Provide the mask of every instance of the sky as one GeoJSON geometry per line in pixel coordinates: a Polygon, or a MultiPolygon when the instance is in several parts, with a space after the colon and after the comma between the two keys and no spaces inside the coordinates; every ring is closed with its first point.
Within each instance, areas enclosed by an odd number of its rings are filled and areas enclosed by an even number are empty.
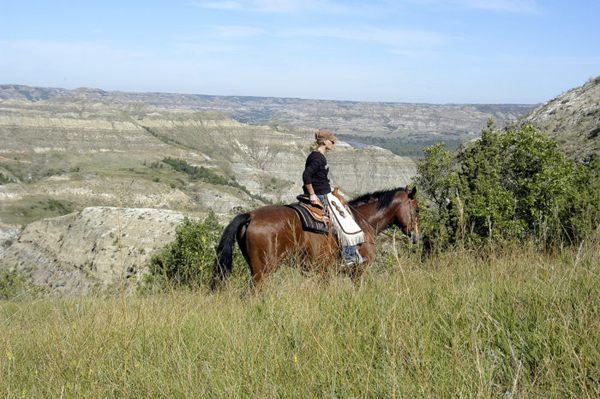
{"type": "Polygon", "coordinates": [[[0,0],[0,83],[72,89],[86,87],[110,91],[151,92],[384,102],[421,103],[537,104],[547,101],[600,75],[600,0],[231,0],[103,1],[0,0]]]}

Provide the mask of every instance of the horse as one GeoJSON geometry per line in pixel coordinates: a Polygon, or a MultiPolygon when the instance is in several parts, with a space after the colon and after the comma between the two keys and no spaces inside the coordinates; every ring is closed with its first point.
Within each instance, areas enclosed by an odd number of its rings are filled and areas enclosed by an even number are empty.
{"type": "MultiPolygon", "coordinates": [[[[265,277],[276,270],[289,256],[296,253],[303,264],[315,263],[321,264],[322,270],[336,261],[338,254],[338,246],[335,238],[330,235],[304,231],[299,216],[292,208],[281,205],[270,205],[236,216],[225,229],[218,245],[213,277],[213,288],[219,285],[230,273],[232,269],[234,239],[236,239],[242,253],[251,270],[251,281],[255,287],[261,283],[265,277]]],[[[400,187],[389,190],[384,190],[365,194],[347,202],[356,222],[366,234],[366,241],[357,247],[365,262],[358,266],[353,266],[356,270],[355,276],[360,277],[366,267],[374,261],[376,253],[375,238],[389,225],[394,225],[400,228],[410,242],[415,243],[420,240],[419,206],[416,197],[417,188],[400,187]]]]}

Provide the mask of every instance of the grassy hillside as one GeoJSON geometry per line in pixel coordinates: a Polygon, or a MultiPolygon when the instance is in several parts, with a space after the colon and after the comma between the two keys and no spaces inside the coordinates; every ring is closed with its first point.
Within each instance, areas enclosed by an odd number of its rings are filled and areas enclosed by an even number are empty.
{"type": "Polygon", "coordinates": [[[0,389],[5,397],[450,397],[596,397],[600,395],[600,282],[599,247],[597,239],[580,247],[543,255],[530,245],[490,249],[477,253],[458,250],[428,258],[406,253],[382,257],[362,286],[354,288],[347,278],[335,275],[323,281],[317,275],[302,276],[293,268],[285,268],[271,278],[264,290],[244,296],[245,275],[218,294],[180,291],[162,295],[115,298],[22,299],[0,302],[0,389]]]}

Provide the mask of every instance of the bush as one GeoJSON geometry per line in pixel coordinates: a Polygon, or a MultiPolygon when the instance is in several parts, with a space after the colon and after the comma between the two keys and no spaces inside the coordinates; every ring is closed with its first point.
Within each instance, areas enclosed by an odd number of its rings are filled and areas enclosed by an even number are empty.
{"type": "Polygon", "coordinates": [[[168,157],[161,161],[171,166],[175,170],[187,174],[190,180],[202,181],[217,185],[233,185],[233,182],[226,178],[221,176],[202,166],[198,167],[190,165],[186,161],[179,159],[175,159],[168,157]]]}
{"type": "Polygon", "coordinates": [[[258,200],[266,204],[272,204],[272,201],[258,194],[253,194],[244,186],[239,184],[232,176],[230,180],[221,176],[202,166],[198,167],[190,165],[184,160],[167,157],[162,162],[171,166],[175,170],[187,174],[190,180],[195,181],[201,181],[212,184],[234,187],[242,191],[254,200],[258,200]]]}
{"type": "Polygon", "coordinates": [[[149,266],[150,273],[145,282],[162,287],[171,287],[178,288],[184,286],[195,288],[209,284],[212,277],[215,254],[215,246],[222,230],[215,215],[212,211],[204,220],[196,221],[186,217],[181,225],[176,228],[176,237],[174,241],[166,246],[150,259],[149,266]]]}
{"type": "Polygon", "coordinates": [[[458,242],[478,243],[487,240],[522,240],[528,238],[540,239],[545,242],[558,240],[577,241],[589,234],[598,226],[600,211],[599,177],[600,161],[596,160],[589,165],[578,165],[565,159],[564,155],[558,151],[558,144],[531,126],[526,126],[518,131],[498,132],[491,120],[479,140],[459,155],[459,167],[452,171],[451,156],[440,144],[425,149],[426,156],[418,162],[418,175],[416,181],[425,197],[425,209],[422,215],[426,243],[432,246],[443,246],[458,242]]]}
{"type": "Polygon", "coordinates": [[[0,300],[7,300],[12,299],[20,295],[27,290],[27,285],[25,276],[24,276],[15,270],[0,270],[0,300]]]}
{"type": "Polygon", "coordinates": [[[427,247],[437,247],[449,241],[454,234],[453,229],[452,217],[448,207],[450,198],[457,198],[458,174],[452,170],[452,156],[445,148],[445,143],[439,143],[424,149],[425,157],[417,161],[419,174],[415,180],[425,204],[420,210],[420,219],[422,228],[425,233],[423,238],[427,247]]]}
{"type": "Polygon", "coordinates": [[[11,179],[0,172],[0,185],[6,184],[11,182],[11,179]]]}
{"type": "MultiPolygon", "coordinates": [[[[140,288],[140,292],[151,292],[168,288],[190,288],[194,289],[210,287],[212,280],[216,254],[215,250],[223,230],[215,214],[211,212],[204,220],[193,220],[186,217],[182,224],[176,228],[176,239],[167,245],[151,258],[148,265],[150,273],[145,276],[144,283],[140,288]]],[[[238,278],[230,278],[232,284],[239,284],[246,287],[249,276],[249,268],[238,247],[235,245],[233,261],[233,276],[238,278]]]]}
{"type": "Polygon", "coordinates": [[[600,157],[596,156],[588,165],[583,165],[577,168],[575,172],[574,185],[569,188],[570,194],[567,201],[560,208],[561,212],[559,216],[565,233],[576,242],[589,238],[590,234],[600,231],[600,157]]]}
{"type": "Polygon", "coordinates": [[[72,206],[67,203],[52,199],[48,199],[50,200],[47,200],[47,205],[44,209],[48,210],[52,212],[56,212],[60,214],[61,215],[66,215],[73,212],[73,210],[72,206]]]}

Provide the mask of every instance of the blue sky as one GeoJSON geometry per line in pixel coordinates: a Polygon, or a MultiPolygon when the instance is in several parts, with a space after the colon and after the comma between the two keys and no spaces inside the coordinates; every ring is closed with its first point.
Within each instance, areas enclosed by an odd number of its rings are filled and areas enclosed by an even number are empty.
{"type": "Polygon", "coordinates": [[[600,74],[600,0],[388,0],[286,0],[56,1],[0,0],[0,83],[67,88],[89,87],[112,91],[158,92],[225,95],[288,97],[314,99],[432,103],[537,103],[544,102],[600,74]]]}

